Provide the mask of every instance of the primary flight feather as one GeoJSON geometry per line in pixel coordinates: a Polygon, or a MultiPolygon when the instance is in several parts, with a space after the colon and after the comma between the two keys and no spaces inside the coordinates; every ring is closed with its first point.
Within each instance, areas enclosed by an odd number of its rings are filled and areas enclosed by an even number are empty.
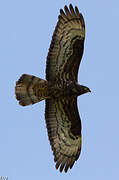
{"type": "Polygon", "coordinates": [[[45,100],[45,117],[48,135],[50,143],[54,156],[54,160],[56,163],[56,169],[60,168],[59,169],[61,173],[64,170],[66,173],[70,167],[70,170],[73,166],[73,165],[78,158],[80,154],[81,150],[81,122],[77,106],[77,97],[85,93],[90,92],[90,89],[88,87],[80,85],[77,80],[79,67],[83,53],[85,36],[85,25],[84,20],[82,15],[76,6],[75,10],[70,3],[69,8],[66,5],[63,12],[62,8],[58,17],[58,21],[53,34],[52,39],[47,58],[46,69],[46,80],[41,79],[37,77],[31,75],[23,74],[20,78],[16,83],[15,90],[16,97],[20,105],[24,106],[32,104],[45,100]]]}

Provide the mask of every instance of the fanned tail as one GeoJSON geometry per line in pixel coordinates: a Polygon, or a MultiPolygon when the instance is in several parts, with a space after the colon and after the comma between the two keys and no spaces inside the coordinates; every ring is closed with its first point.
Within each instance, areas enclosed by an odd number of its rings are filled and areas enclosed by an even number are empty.
{"type": "Polygon", "coordinates": [[[23,74],[20,78],[16,83],[15,90],[16,99],[18,100],[20,105],[25,106],[36,103],[46,98],[45,96],[47,88],[47,81],[44,80],[37,77],[31,75],[23,74]]]}

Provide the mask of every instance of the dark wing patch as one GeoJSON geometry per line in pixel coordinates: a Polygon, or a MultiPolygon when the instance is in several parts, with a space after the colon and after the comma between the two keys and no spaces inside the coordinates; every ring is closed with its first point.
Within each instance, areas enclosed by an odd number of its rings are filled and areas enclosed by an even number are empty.
{"type": "Polygon", "coordinates": [[[54,160],[56,163],[56,169],[60,168],[60,172],[65,171],[66,173],[68,169],[72,167],[74,163],[78,158],[80,154],[81,148],[81,121],[78,113],[77,104],[77,98],[73,98],[69,97],[71,98],[65,98],[58,100],[51,99],[47,100],[46,101],[45,116],[47,129],[51,147],[54,155],[54,160]]]}
{"type": "Polygon", "coordinates": [[[80,14],[77,7],[75,7],[75,11],[71,4],[70,3],[69,10],[66,5],[64,8],[64,12],[61,8],[57,24],[54,32],[48,54],[47,58],[46,71],[46,79],[49,81],[53,81],[57,79],[66,81],[67,80],[72,80],[77,81],[77,77],[79,65],[82,57],[84,45],[85,33],[85,26],[83,17],[81,13],[80,14]]]}

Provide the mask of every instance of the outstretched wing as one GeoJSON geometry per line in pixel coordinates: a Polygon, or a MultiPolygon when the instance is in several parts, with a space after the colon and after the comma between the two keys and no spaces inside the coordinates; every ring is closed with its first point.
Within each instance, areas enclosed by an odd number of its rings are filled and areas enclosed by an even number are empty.
{"type": "Polygon", "coordinates": [[[60,81],[61,79],[65,81],[66,80],[70,80],[77,81],[77,77],[79,65],[82,57],[84,45],[85,33],[85,26],[83,17],[81,13],[80,14],[77,7],[75,7],[75,11],[71,4],[70,3],[69,10],[66,5],[64,8],[64,12],[61,8],[57,24],[54,32],[53,35],[47,58],[46,71],[46,79],[49,81],[53,81],[57,79],[60,81]]]}
{"type": "Polygon", "coordinates": [[[77,104],[77,98],[75,97],[68,97],[70,98],[54,99],[47,99],[46,101],[45,116],[47,129],[51,147],[54,155],[54,160],[56,163],[56,168],[57,170],[60,166],[60,171],[61,173],[64,168],[65,173],[70,167],[71,169],[74,163],[78,158],[80,154],[81,148],[81,121],[78,113],[77,104]]]}

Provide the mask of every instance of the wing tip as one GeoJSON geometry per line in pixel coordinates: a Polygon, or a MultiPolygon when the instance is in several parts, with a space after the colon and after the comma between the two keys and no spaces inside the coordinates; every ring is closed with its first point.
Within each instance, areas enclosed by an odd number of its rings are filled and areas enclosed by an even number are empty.
{"type": "Polygon", "coordinates": [[[59,168],[59,172],[62,173],[64,171],[66,174],[70,168],[71,170],[77,160],[80,154],[80,152],[76,152],[78,153],[78,155],[74,155],[70,156],[63,154],[59,153],[59,157],[58,155],[57,159],[54,153],[54,162],[56,163],[55,167],[57,171],[59,168]]]}
{"type": "Polygon", "coordinates": [[[60,16],[64,18],[66,22],[68,19],[76,18],[79,18],[82,24],[82,26],[85,26],[85,24],[83,16],[80,12],[77,6],[73,6],[70,2],[69,6],[65,5],[63,9],[61,7],[60,12],[59,18],[60,16]]]}

